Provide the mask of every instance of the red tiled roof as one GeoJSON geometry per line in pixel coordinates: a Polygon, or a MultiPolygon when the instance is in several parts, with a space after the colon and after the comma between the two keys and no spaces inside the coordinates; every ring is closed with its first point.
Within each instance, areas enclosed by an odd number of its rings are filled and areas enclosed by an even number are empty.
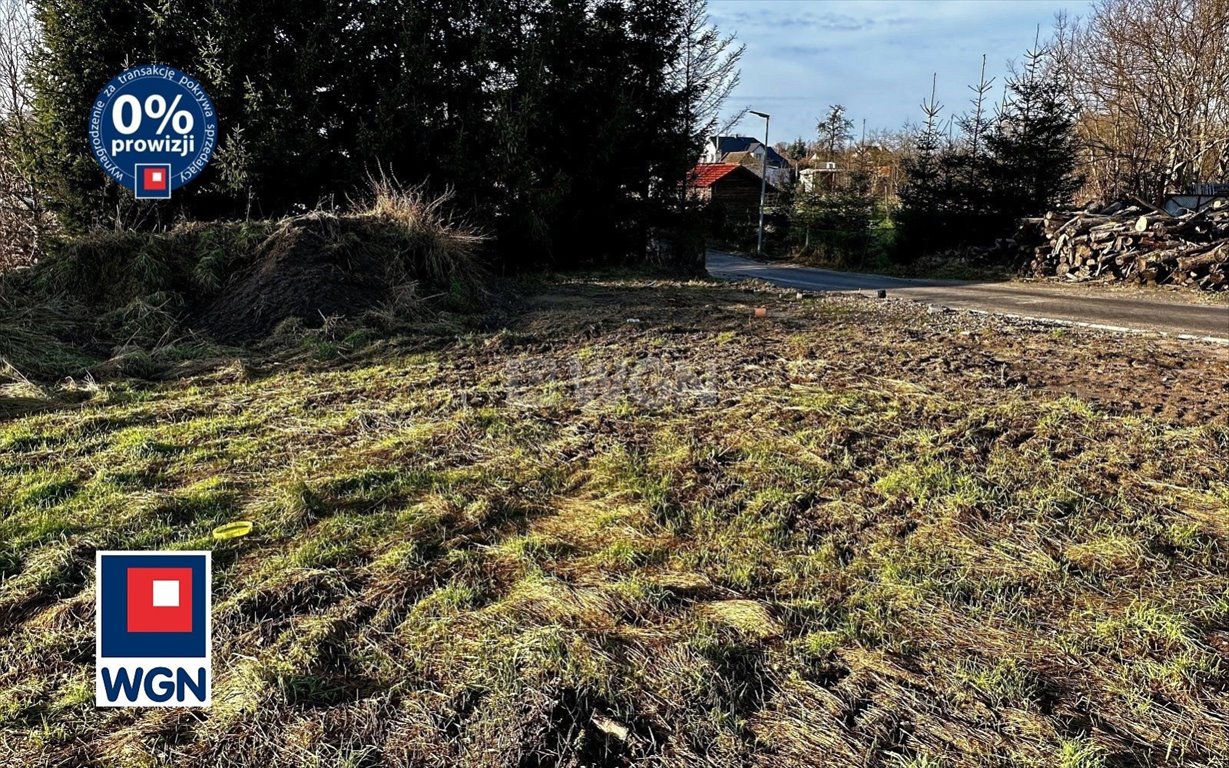
{"type": "Polygon", "coordinates": [[[688,183],[689,187],[702,188],[709,187],[730,173],[742,167],[737,164],[729,163],[700,163],[693,168],[688,177],[688,183]]]}

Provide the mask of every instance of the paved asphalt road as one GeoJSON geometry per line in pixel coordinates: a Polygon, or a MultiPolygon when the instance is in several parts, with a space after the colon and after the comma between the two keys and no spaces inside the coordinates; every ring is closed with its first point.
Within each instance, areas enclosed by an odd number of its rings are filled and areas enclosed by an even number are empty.
{"type": "Polygon", "coordinates": [[[1121,292],[1097,292],[1090,288],[1073,288],[1014,282],[994,283],[912,280],[869,274],[841,272],[776,263],[762,263],[710,249],[707,255],[707,271],[715,277],[726,279],[760,279],[783,287],[814,291],[873,292],[885,288],[889,295],[947,307],[978,310],[1018,316],[1096,326],[1215,338],[1229,342],[1229,304],[1189,303],[1162,295],[1140,297],[1121,292]]]}

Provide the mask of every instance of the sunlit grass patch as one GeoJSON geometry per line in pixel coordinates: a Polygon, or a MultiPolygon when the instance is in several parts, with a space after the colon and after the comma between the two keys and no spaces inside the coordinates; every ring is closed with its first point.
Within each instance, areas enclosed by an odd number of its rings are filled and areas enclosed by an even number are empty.
{"type": "Polygon", "coordinates": [[[1136,564],[1145,554],[1139,540],[1122,533],[1111,532],[1085,541],[1074,543],[1067,547],[1064,553],[1065,558],[1085,570],[1099,572],[1109,575],[1120,573],[1136,564]]]}
{"type": "Polygon", "coordinates": [[[1105,752],[1099,745],[1085,739],[1072,739],[1063,741],[1055,755],[1056,763],[1059,768],[1102,768],[1106,765],[1105,760],[1105,752]]]}
{"type": "Polygon", "coordinates": [[[1038,692],[1037,682],[1033,674],[1014,659],[1008,658],[991,662],[975,659],[964,659],[956,669],[955,678],[968,687],[991,706],[998,708],[1006,707],[1023,708],[1033,705],[1038,692]]]}

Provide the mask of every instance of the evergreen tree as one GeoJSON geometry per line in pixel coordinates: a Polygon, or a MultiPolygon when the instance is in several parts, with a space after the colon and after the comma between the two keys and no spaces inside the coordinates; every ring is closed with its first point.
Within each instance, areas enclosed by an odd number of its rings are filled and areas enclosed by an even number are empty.
{"type": "Polygon", "coordinates": [[[1023,71],[1007,80],[1007,97],[996,125],[986,138],[988,150],[993,160],[995,202],[999,211],[1014,218],[1040,215],[1050,210],[1067,207],[1083,182],[1076,172],[1076,142],[1074,110],[1065,98],[1060,82],[1045,72],[1048,55],[1045,50],[1035,48],[1027,53],[1023,71]]]}
{"type": "Polygon", "coordinates": [[[983,103],[991,86],[983,74],[978,85],[971,87],[975,94],[971,111],[955,121],[962,130],[959,138],[947,138],[937,120],[942,106],[936,103],[933,85],[930,100],[922,104],[927,119],[916,140],[916,153],[902,164],[905,178],[900,194],[901,206],[895,217],[899,230],[899,254],[904,258],[966,245],[986,245],[1011,233],[1020,217],[1040,215],[1051,209],[1068,206],[1081,181],[1075,173],[1076,152],[1073,114],[1056,80],[1046,75],[1046,53],[1036,50],[1028,52],[1023,71],[1007,80],[1007,94],[997,119],[987,120],[983,103]]]}
{"type": "Polygon", "coordinates": [[[455,191],[458,203],[499,239],[500,252],[511,267],[553,262],[558,267],[643,253],[646,231],[680,213],[682,182],[697,150],[696,139],[736,81],[739,50],[708,23],[703,0],[397,0],[361,4],[340,0],[128,0],[32,0],[44,31],[42,55],[32,74],[37,132],[22,160],[46,181],[52,208],[70,230],[115,223],[159,226],[180,215],[199,218],[279,215],[352,195],[372,172],[389,171],[402,182],[455,191]],[[136,202],[103,175],[89,155],[84,125],[96,92],[120,70],[144,62],[171,64],[199,77],[216,104],[221,132],[215,159],[198,179],[167,202],[136,202]]]}
{"type": "Polygon", "coordinates": [[[943,192],[946,175],[942,164],[943,138],[939,118],[943,107],[936,99],[937,79],[937,74],[932,79],[932,91],[929,99],[921,102],[925,121],[916,134],[914,152],[902,162],[903,181],[899,191],[899,207],[894,218],[898,229],[898,256],[914,257],[930,249],[943,239],[939,231],[944,225],[942,215],[946,207],[946,197],[943,192]]]}
{"type": "Polygon", "coordinates": [[[858,267],[864,266],[869,249],[872,225],[877,201],[873,193],[870,174],[862,170],[851,172],[843,185],[827,191],[814,190],[800,194],[795,202],[793,219],[794,237],[801,240],[799,246],[804,253],[816,254],[826,263],[833,266],[858,267]]]}
{"type": "Polygon", "coordinates": [[[361,167],[350,173],[348,132],[366,104],[355,103],[352,87],[375,77],[360,34],[342,35],[337,30],[365,30],[362,7],[334,0],[181,0],[172,4],[150,4],[141,0],[110,0],[106,5],[80,0],[33,0],[43,31],[42,53],[31,72],[37,134],[25,158],[49,184],[49,203],[68,228],[112,223],[118,209],[122,223],[133,223],[124,210],[155,224],[178,214],[208,216],[254,213],[281,213],[300,205],[313,205],[323,196],[344,193],[362,174],[361,167]],[[89,154],[83,125],[99,88],[125,67],[148,62],[171,64],[199,77],[215,103],[221,131],[215,160],[194,183],[178,191],[170,203],[136,203],[100,173],[89,154]]]}

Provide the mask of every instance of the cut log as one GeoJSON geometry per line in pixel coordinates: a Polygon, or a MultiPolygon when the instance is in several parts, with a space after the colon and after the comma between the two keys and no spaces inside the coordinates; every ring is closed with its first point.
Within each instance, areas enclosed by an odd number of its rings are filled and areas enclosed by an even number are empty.
{"type": "Polygon", "coordinates": [[[1200,253],[1177,258],[1177,269],[1182,272],[1190,272],[1217,265],[1229,265],[1229,243],[1222,244],[1200,253]]]}

